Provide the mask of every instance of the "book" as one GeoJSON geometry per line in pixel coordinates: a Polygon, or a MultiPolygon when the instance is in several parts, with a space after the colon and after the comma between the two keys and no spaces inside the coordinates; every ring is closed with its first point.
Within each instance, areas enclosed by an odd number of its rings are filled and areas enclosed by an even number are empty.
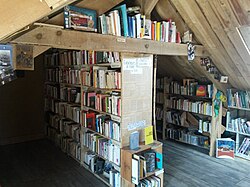
{"type": "Polygon", "coordinates": [[[64,27],[67,29],[71,29],[88,31],[92,31],[97,32],[97,14],[95,10],[87,9],[74,6],[66,6],[64,9],[64,27]]]}
{"type": "Polygon", "coordinates": [[[146,162],[146,172],[154,172],[155,170],[155,164],[156,166],[155,162],[156,156],[155,157],[156,153],[154,152],[145,152],[144,155],[146,162]]]}
{"type": "Polygon", "coordinates": [[[149,126],[144,129],[145,131],[145,145],[147,145],[153,143],[153,126],[149,126]]]}
{"type": "Polygon", "coordinates": [[[131,175],[132,179],[131,181],[133,181],[131,182],[137,185],[139,184],[139,172],[140,174],[139,169],[140,169],[139,164],[139,160],[134,158],[132,158],[132,177],[131,175]]]}
{"type": "Polygon", "coordinates": [[[130,139],[129,137],[130,142],[129,145],[131,150],[138,150],[139,148],[139,131],[134,131],[134,132],[130,134],[130,139]]]}
{"type": "Polygon", "coordinates": [[[119,6],[118,6],[114,8],[114,10],[118,10],[120,18],[120,22],[121,28],[122,36],[127,37],[129,36],[129,32],[127,31],[129,31],[128,20],[126,6],[126,4],[124,4],[119,6]]]}
{"type": "Polygon", "coordinates": [[[234,159],[234,153],[235,145],[235,141],[230,138],[220,138],[216,139],[216,157],[219,158],[229,158],[234,159]]]}
{"type": "Polygon", "coordinates": [[[206,95],[206,86],[204,85],[197,85],[196,92],[196,96],[198,96],[205,97],[206,95]]]}
{"type": "Polygon", "coordinates": [[[163,154],[159,152],[154,153],[157,155],[155,155],[156,157],[156,168],[158,169],[162,169],[163,167],[163,154]]]}

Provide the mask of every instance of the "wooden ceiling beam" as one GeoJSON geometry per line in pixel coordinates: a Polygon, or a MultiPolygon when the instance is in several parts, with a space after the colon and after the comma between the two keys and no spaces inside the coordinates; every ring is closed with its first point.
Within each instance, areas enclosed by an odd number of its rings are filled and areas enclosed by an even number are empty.
{"type": "MultiPolygon", "coordinates": [[[[123,52],[144,53],[164,55],[172,55],[187,56],[187,44],[179,44],[173,43],[161,42],[150,40],[134,39],[130,38],[118,37],[110,35],[105,35],[94,33],[77,31],[73,30],[67,30],[49,26],[49,27],[43,25],[32,30],[12,41],[12,43],[17,43],[37,45],[47,46],[56,48],[86,50],[90,50],[92,49],[100,51],[114,51],[123,52]]],[[[208,55],[204,49],[204,47],[196,44],[196,56],[206,56],[208,55]]]]}
{"type": "Polygon", "coordinates": [[[146,0],[142,1],[144,2],[143,8],[144,10],[144,14],[145,14],[147,18],[151,18],[150,17],[152,11],[155,7],[159,0],[146,0]]]}
{"type": "Polygon", "coordinates": [[[245,88],[249,86],[249,85],[246,81],[242,81],[240,77],[243,77],[239,71],[235,68],[235,66],[225,50],[225,49],[213,31],[211,27],[197,4],[195,0],[184,1],[178,0],[171,0],[171,1],[187,24],[193,31],[197,37],[200,42],[201,40],[203,44],[208,50],[214,63],[223,74],[229,76],[229,81],[233,86],[241,88],[245,88]]]}

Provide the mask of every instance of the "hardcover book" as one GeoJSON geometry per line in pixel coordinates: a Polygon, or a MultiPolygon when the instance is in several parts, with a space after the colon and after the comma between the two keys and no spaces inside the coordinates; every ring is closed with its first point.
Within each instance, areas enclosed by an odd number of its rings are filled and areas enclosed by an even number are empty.
{"type": "Polygon", "coordinates": [[[234,154],[235,144],[234,140],[233,140],[229,138],[220,138],[216,140],[216,157],[219,158],[229,158],[234,159],[234,154]]]}
{"type": "Polygon", "coordinates": [[[97,32],[97,14],[95,10],[87,9],[74,6],[66,6],[64,9],[64,25],[66,29],[71,29],[80,30],[97,32]]]}
{"type": "Polygon", "coordinates": [[[130,148],[131,150],[135,150],[139,149],[139,133],[140,132],[136,131],[130,134],[130,143],[129,146],[130,144],[130,148]]]}

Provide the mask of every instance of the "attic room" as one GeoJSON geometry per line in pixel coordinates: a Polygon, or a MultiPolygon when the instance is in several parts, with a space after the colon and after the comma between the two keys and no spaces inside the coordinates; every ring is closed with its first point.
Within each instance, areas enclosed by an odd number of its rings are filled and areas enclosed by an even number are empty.
{"type": "Polygon", "coordinates": [[[250,78],[250,0],[94,0],[2,0],[0,14],[2,18],[0,33],[0,73],[1,77],[0,96],[0,187],[18,186],[104,186],[125,187],[132,186],[145,187],[150,186],[154,187],[229,186],[246,187],[250,186],[250,78]]]}

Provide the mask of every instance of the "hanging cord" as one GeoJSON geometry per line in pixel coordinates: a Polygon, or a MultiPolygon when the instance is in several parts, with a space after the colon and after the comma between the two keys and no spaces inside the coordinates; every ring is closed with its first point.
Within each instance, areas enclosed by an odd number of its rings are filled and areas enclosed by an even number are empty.
{"type": "Polygon", "coordinates": [[[153,119],[154,135],[156,141],[157,139],[156,123],[156,113],[155,115],[156,109],[155,111],[156,107],[155,108],[156,104],[156,80],[157,68],[157,64],[158,56],[156,55],[154,55],[154,64],[153,68],[154,66],[153,73],[153,119]]]}

